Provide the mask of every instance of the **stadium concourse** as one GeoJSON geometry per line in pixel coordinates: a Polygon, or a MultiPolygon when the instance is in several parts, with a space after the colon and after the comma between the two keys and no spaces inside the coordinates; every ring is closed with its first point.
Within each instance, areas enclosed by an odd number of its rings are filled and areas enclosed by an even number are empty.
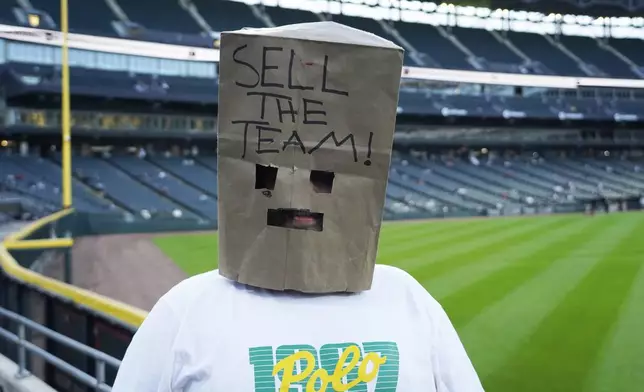
{"type": "MultiPolygon", "coordinates": [[[[73,212],[51,221],[41,221],[62,208],[61,103],[60,9],[56,0],[0,1],[0,232],[7,234],[32,226],[28,239],[75,237],[72,249],[0,250],[0,307],[40,321],[52,329],[120,359],[143,314],[172,285],[184,278],[216,267],[217,181],[218,40],[220,31],[324,20],[331,20],[377,34],[406,48],[384,216],[386,223],[378,261],[406,268],[445,304],[490,391],[633,392],[642,384],[644,349],[635,337],[644,324],[637,308],[642,302],[641,236],[644,199],[644,53],[643,26],[640,1],[578,1],[508,1],[486,8],[419,2],[284,0],[277,1],[179,0],[69,0],[73,212]],[[33,283],[23,279],[33,273],[70,281],[76,286],[33,283]],[[24,270],[21,278],[6,271],[6,265],[18,265],[24,270]],[[94,297],[78,287],[104,295],[94,297]],[[500,369],[512,369],[507,379],[500,369]]],[[[50,369],[41,373],[31,370],[60,392],[95,390],[87,382],[50,369]]],[[[94,361],[51,344],[47,349],[92,376],[94,361]]],[[[18,362],[16,349],[0,339],[0,353],[18,362]]],[[[0,319],[0,327],[18,333],[15,325],[0,319]]],[[[107,369],[107,389],[116,369],[107,369]]]]}

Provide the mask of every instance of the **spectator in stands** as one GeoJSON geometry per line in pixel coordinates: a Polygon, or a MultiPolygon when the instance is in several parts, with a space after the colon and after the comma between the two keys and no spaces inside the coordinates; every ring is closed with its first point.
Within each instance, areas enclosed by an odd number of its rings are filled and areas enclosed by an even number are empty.
{"type": "MultiPolygon", "coordinates": [[[[267,29],[258,34],[252,30],[222,35],[219,125],[218,129],[219,231],[219,270],[193,277],[179,284],[159,300],[131,342],[114,383],[112,392],[197,392],[322,391],[346,391],[358,385],[364,389],[409,392],[482,392],[480,381],[445,311],[412,276],[394,267],[374,265],[390,158],[403,53],[389,41],[332,23],[320,22],[280,29],[267,29]],[[262,48],[279,45],[292,60],[296,48],[309,58],[334,53],[329,69],[334,89],[357,86],[364,91],[329,98],[331,108],[340,103],[349,109],[334,113],[336,124],[350,123],[359,151],[364,151],[371,134],[377,149],[368,163],[350,166],[354,161],[347,148],[328,143],[322,156],[299,158],[299,167],[280,177],[279,155],[242,156],[238,128],[229,121],[258,107],[233,80],[252,75],[237,64],[262,58],[262,48]],[[379,43],[370,49],[352,47],[351,41],[379,43]],[[326,37],[348,41],[341,45],[319,40],[326,37]],[[299,38],[278,39],[271,36],[280,33],[299,38]],[[365,65],[377,62],[377,70],[365,65]],[[340,70],[356,68],[360,73],[340,70]],[[368,112],[369,118],[355,116],[368,112]]],[[[322,75],[321,66],[300,67],[293,79],[297,83],[313,83],[312,69],[322,75]]],[[[289,73],[285,64],[268,73],[273,80],[285,80],[289,73]]],[[[322,137],[328,130],[309,127],[306,138],[322,137]]],[[[272,124],[280,124],[276,111],[263,117],[272,124]]],[[[295,148],[281,159],[291,159],[300,149],[295,148]]]]}
{"type": "Polygon", "coordinates": [[[137,154],[138,158],[142,159],[146,159],[145,158],[147,154],[146,150],[142,147],[138,150],[137,154]]]}

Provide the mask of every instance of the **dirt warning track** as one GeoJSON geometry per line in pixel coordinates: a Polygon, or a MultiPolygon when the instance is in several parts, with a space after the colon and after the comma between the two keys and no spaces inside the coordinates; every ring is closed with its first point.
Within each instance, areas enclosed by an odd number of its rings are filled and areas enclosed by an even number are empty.
{"type": "MultiPolygon", "coordinates": [[[[187,277],[152,241],[153,235],[147,234],[138,234],[134,235],[114,235],[95,237],[76,238],[72,252],[73,268],[73,285],[88,289],[113,299],[127,303],[145,310],[150,310],[160,297],[179,282],[187,277]]],[[[43,271],[46,275],[61,279],[63,266],[62,258],[58,257],[44,267],[43,271]]]]}

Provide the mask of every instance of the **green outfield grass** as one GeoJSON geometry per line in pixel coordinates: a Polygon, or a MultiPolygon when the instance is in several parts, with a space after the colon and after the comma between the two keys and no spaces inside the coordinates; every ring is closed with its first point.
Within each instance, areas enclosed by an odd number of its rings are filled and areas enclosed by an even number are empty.
{"type": "MultiPolygon", "coordinates": [[[[382,233],[377,262],[398,266],[410,272],[443,304],[457,329],[488,392],[644,392],[644,214],[629,213],[590,217],[565,215],[544,217],[430,221],[385,224],[382,233]]],[[[159,247],[190,275],[216,268],[217,236],[205,234],[162,237],[155,240],[159,247]]]]}

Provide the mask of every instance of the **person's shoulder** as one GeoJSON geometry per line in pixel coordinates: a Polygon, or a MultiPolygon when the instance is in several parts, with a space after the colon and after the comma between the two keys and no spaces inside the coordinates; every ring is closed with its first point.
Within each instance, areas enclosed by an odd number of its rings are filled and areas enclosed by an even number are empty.
{"type": "Polygon", "coordinates": [[[177,284],[161,297],[160,301],[164,302],[176,312],[180,312],[183,309],[187,309],[189,305],[202,298],[209,291],[215,291],[224,289],[230,286],[231,282],[219,274],[218,270],[214,270],[196,275],[185,279],[177,284]]]}
{"type": "Polygon", "coordinates": [[[374,282],[382,283],[385,282],[389,284],[398,284],[407,286],[410,285],[420,285],[414,277],[404,270],[397,267],[388,265],[380,264],[376,264],[374,272],[374,282]]]}
{"type": "Polygon", "coordinates": [[[407,298],[412,297],[414,301],[423,303],[431,308],[437,307],[442,308],[441,306],[425,288],[422,284],[415,279],[411,274],[404,270],[394,266],[377,264],[374,273],[374,281],[373,286],[376,290],[388,292],[392,295],[395,293],[406,296],[407,298]]]}

